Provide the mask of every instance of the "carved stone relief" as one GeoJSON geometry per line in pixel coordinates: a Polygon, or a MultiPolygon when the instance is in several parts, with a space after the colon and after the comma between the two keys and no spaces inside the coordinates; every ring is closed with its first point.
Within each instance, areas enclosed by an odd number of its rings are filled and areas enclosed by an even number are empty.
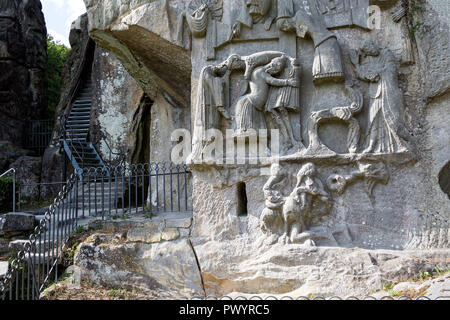
{"type": "Polygon", "coordinates": [[[319,218],[328,214],[332,206],[333,202],[329,193],[325,190],[322,182],[318,176],[316,166],[312,163],[306,163],[301,167],[296,176],[296,184],[292,192],[286,197],[281,193],[280,188],[286,181],[288,172],[278,164],[273,164],[271,168],[271,176],[263,188],[265,197],[265,208],[261,216],[261,229],[268,237],[265,244],[271,244],[279,241],[282,243],[302,243],[307,242],[311,245],[314,244],[309,231],[311,229],[313,222],[319,218]]]}
{"type": "MultiPolygon", "coordinates": [[[[210,62],[196,61],[201,68],[193,105],[193,139],[192,152],[186,162],[199,165],[197,169],[216,188],[227,188],[256,178],[254,168],[267,169],[268,164],[245,164],[247,171],[253,173],[240,176],[236,165],[205,162],[203,156],[219,140],[207,133],[212,129],[219,133],[232,132],[232,137],[227,137],[227,143],[237,144],[240,138],[249,142],[263,129],[277,129],[280,137],[280,157],[269,149],[270,175],[262,188],[265,204],[259,218],[264,244],[269,245],[276,243],[303,243],[314,246],[314,237],[326,238],[329,243],[337,244],[333,233],[346,233],[347,227],[345,223],[327,226],[322,221],[332,213],[335,203],[342,197],[350,185],[359,183],[369,199],[374,202],[374,189],[377,184],[386,185],[390,178],[390,156],[410,156],[413,149],[410,135],[403,121],[403,94],[399,87],[397,61],[390,49],[380,48],[374,41],[357,41],[358,47],[341,46],[336,29],[358,26],[366,30],[368,0],[316,0],[306,1],[234,0],[241,5],[233,10],[233,15],[226,17],[231,1],[191,1],[191,11],[184,16],[194,37],[205,38],[206,54],[197,54],[210,62]],[[345,141],[345,151],[336,151],[320,134],[328,124],[343,126],[347,132],[329,130],[324,132],[345,141]],[[312,105],[314,93],[325,104],[312,105]],[[287,193],[286,188],[294,179],[296,184],[287,193]]],[[[401,10],[393,14],[393,19],[398,22],[403,16],[401,10]]]]}
{"type": "Polygon", "coordinates": [[[392,53],[389,49],[380,49],[374,42],[367,40],[362,45],[357,55],[351,60],[355,67],[355,71],[357,78],[370,83],[368,95],[370,99],[369,112],[369,130],[363,153],[398,153],[407,151],[408,143],[410,136],[403,124],[401,114],[403,111],[404,106],[402,93],[398,85],[396,61],[392,53]]]}

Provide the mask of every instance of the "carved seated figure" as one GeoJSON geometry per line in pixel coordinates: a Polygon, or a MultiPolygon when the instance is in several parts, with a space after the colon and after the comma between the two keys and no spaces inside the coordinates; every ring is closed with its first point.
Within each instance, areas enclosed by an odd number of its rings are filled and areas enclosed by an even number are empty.
{"type": "Polygon", "coordinates": [[[285,199],[280,190],[284,184],[288,174],[286,170],[278,164],[273,164],[271,167],[271,176],[263,188],[265,199],[265,208],[261,216],[261,230],[269,236],[269,237],[266,243],[271,244],[275,243],[278,239],[278,232],[281,228],[283,223],[282,216],[282,209],[285,199]]]}
{"type": "Polygon", "coordinates": [[[317,176],[317,171],[313,163],[306,163],[299,171],[297,175],[297,183],[295,188],[285,202],[283,208],[284,228],[284,233],[281,240],[286,243],[290,243],[301,242],[309,240],[309,234],[304,233],[308,228],[315,215],[323,215],[328,213],[331,208],[332,201],[329,195],[324,189],[323,184],[317,176]],[[324,205],[324,210],[318,210],[318,206],[314,206],[315,201],[324,205]]]}

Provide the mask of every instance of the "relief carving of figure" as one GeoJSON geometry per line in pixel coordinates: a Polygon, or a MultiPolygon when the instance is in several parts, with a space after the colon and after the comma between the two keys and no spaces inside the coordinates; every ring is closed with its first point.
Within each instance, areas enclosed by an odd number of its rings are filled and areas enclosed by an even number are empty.
{"type": "Polygon", "coordinates": [[[292,193],[287,198],[283,207],[284,229],[283,239],[288,243],[300,242],[303,238],[301,233],[309,229],[310,223],[313,219],[328,213],[332,205],[332,201],[329,195],[325,190],[321,181],[317,176],[317,171],[315,165],[311,163],[306,163],[299,171],[297,175],[297,183],[292,193]]]}
{"type": "Polygon", "coordinates": [[[315,83],[332,80],[338,82],[344,81],[344,76],[341,50],[335,34],[328,30],[324,23],[322,15],[316,14],[309,14],[302,10],[297,11],[294,16],[292,3],[281,1],[279,3],[277,25],[281,31],[288,32],[295,31],[298,37],[303,38],[307,35],[311,37],[314,43],[315,53],[312,74],[315,83]]]}
{"type": "Polygon", "coordinates": [[[410,139],[410,135],[407,131],[401,119],[401,114],[404,108],[403,95],[398,85],[397,72],[397,68],[394,56],[389,49],[381,49],[373,42],[368,40],[363,43],[358,56],[353,56],[352,61],[355,66],[355,72],[358,78],[369,83],[369,96],[370,100],[369,113],[369,129],[365,146],[363,153],[399,153],[407,151],[409,145],[407,141],[410,139]]]}
{"type": "Polygon", "coordinates": [[[284,146],[284,153],[295,147],[294,153],[305,148],[302,142],[296,140],[288,111],[295,112],[300,112],[300,94],[299,92],[301,69],[300,65],[297,59],[290,58],[288,65],[285,69],[282,78],[295,80],[298,84],[294,87],[290,86],[280,87],[271,87],[270,90],[265,109],[273,118],[280,131],[281,135],[285,139],[284,146]]]}
{"type": "Polygon", "coordinates": [[[242,0],[241,10],[236,23],[233,25],[230,40],[240,37],[242,26],[243,25],[251,29],[254,24],[264,23],[265,29],[268,30],[270,29],[274,21],[274,17],[269,17],[267,16],[270,11],[272,7],[272,0],[242,0]]]}
{"type": "MultiPolygon", "coordinates": [[[[295,79],[283,79],[275,78],[276,75],[280,75],[286,67],[289,59],[285,56],[272,58],[271,62],[266,65],[256,67],[250,74],[250,78],[249,82],[250,92],[241,97],[237,102],[235,108],[236,125],[235,134],[237,136],[247,136],[250,129],[261,129],[259,128],[255,128],[254,119],[258,117],[256,113],[260,113],[263,111],[268,99],[270,86],[281,87],[291,86],[292,87],[298,87],[298,81],[295,79]]],[[[246,74],[248,74],[250,70],[246,69],[246,74]]],[[[252,56],[248,58],[252,61],[252,56]]]]}
{"type": "Polygon", "coordinates": [[[271,244],[275,243],[278,239],[277,231],[281,228],[283,223],[282,214],[282,210],[285,199],[280,190],[286,182],[288,174],[286,170],[278,164],[273,164],[271,167],[271,176],[263,188],[264,195],[266,200],[265,203],[265,208],[261,216],[261,230],[269,236],[267,242],[271,244]]]}
{"type": "Polygon", "coordinates": [[[231,118],[227,109],[227,97],[229,78],[231,70],[226,69],[223,73],[223,68],[220,64],[219,66],[208,66],[203,69],[200,76],[195,110],[192,152],[186,162],[200,161],[202,156],[203,150],[208,141],[205,141],[205,134],[208,129],[218,129],[220,125],[220,116],[231,122],[231,118]]]}

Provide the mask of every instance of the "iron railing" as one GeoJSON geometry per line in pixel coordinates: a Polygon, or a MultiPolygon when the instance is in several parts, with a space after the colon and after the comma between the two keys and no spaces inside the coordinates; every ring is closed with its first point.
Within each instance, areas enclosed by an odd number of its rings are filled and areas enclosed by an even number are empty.
{"type": "Polygon", "coordinates": [[[54,124],[54,120],[31,120],[26,122],[25,148],[31,150],[35,151],[36,154],[40,156],[44,154],[45,150],[50,143],[53,131],[54,124]]]}
{"type": "Polygon", "coordinates": [[[111,166],[115,165],[119,165],[119,166],[124,164],[126,160],[126,153],[120,152],[114,152],[111,147],[109,143],[105,140],[104,141],[109,151],[109,163],[107,163],[111,166]],[[113,155],[116,156],[114,160],[113,159],[113,155]]]}
{"type": "Polygon", "coordinates": [[[58,282],[58,264],[71,234],[76,230],[79,225],[87,224],[90,218],[114,219],[134,214],[150,219],[155,213],[192,211],[191,188],[191,174],[185,165],[176,165],[169,163],[149,163],[132,165],[124,164],[116,167],[83,169],[79,172],[72,175],[27,241],[24,241],[23,250],[18,253],[16,259],[11,262],[7,273],[4,279],[0,279],[0,300],[36,300],[51,281],[58,282]]]}
{"type": "Polygon", "coordinates": [[[103,219],[123,215],[144,213],[151,216],[156,213],[165,212],[187,212],[192,210],[190,202],[191,195],[190,184],[190,172],[185,165],[175,165],[171,163],[154,163],[129,165],[124,163],[118,166],[102,168],[86,168],[81,170],[79,192],[83,196],[77,204],[83,216],[90,215],[102,216],[103,219]]]}
{"type": "Polygon", "coordinates": [[[281,297],[279,296],[268,296],[264,297],[256,295],[254,296],[233,296],[235,297],[225,296],[219,297],[212,295],[205,297],[196,296],[190,298],[184,297],[185,300],[212,301],[220,301],[218,300],[227,301],[281,301],[323,301],[327,300],[328,301],[337,300],[341,301],[360,300],[450,300],[450,296],[441,296],[433,298],[428,297],[423,295],[413,298],[405,295],[397,296],[385,296],[381,297],[367,296],[363,297],[349,296],[345,297],[335,296],[328,297],[320,296],[308,297],[310,296],[296,296],[298,297],[286,296],[281,297]]]}
{"type": "MultiPolygon", "coordinates": [[[[0,178],[7,177],[11,176],[12,174],[13,183],[12,198],[13,196],[12,203],[13,212],[16,212],[16,174],[17,170],[14,168],[12,168],[0,175],[0,178]]],[[[19,202],[20,204],[20,199],[19,202]]]]}

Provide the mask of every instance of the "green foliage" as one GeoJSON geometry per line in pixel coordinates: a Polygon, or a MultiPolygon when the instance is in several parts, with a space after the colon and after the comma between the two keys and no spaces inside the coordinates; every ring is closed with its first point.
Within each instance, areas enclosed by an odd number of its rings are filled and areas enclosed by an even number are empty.
{"type": "Polygon", "coordinates": [[[390,282],[386,283],[385,283],[383,287],[384,291],[385,291],[389,292],[394,287],[394,283],[390,282]]]}
{"type": "Polygon", "coordinates": [[[47,38],[47,57],[48,55],[46,74],[48,86],[48,110],[49,116],[53,116],[60,99],[61,93],[62,75],[62,71],[67,59],[67,56],[70,50],[69,48],[62,44],[58,41],[54,40],[52,36],[48,35],[47,38]]]}
{"type": "Polygon", "coordinates": [[[410,28],[409,33],[410,37],[414,37],[417,32],[423,24],[422,22],[418,22],[416,23],[410,28]]]}
{"type": "Polygon", "coordinates": [[[15,249],[8,252],[8,260],[9,264],[13,264],[11,263],[18,258],[18,255],[19,251],[15,249]]]}
{"type": "Polygon", "coordinates": [[[12,211],[13,191],[13,179],[9,177],[3,177],[1,178],[0,179],[0,212],[4,212],[3,213],[12,211]]]}
{"type": "Polygon", "coordinates": [[[85,227],[80,225],[81,226],[77,226],[77,227],[74,231],[75,234],[80,234],[86,231],[86,228],[85,227]]]}

